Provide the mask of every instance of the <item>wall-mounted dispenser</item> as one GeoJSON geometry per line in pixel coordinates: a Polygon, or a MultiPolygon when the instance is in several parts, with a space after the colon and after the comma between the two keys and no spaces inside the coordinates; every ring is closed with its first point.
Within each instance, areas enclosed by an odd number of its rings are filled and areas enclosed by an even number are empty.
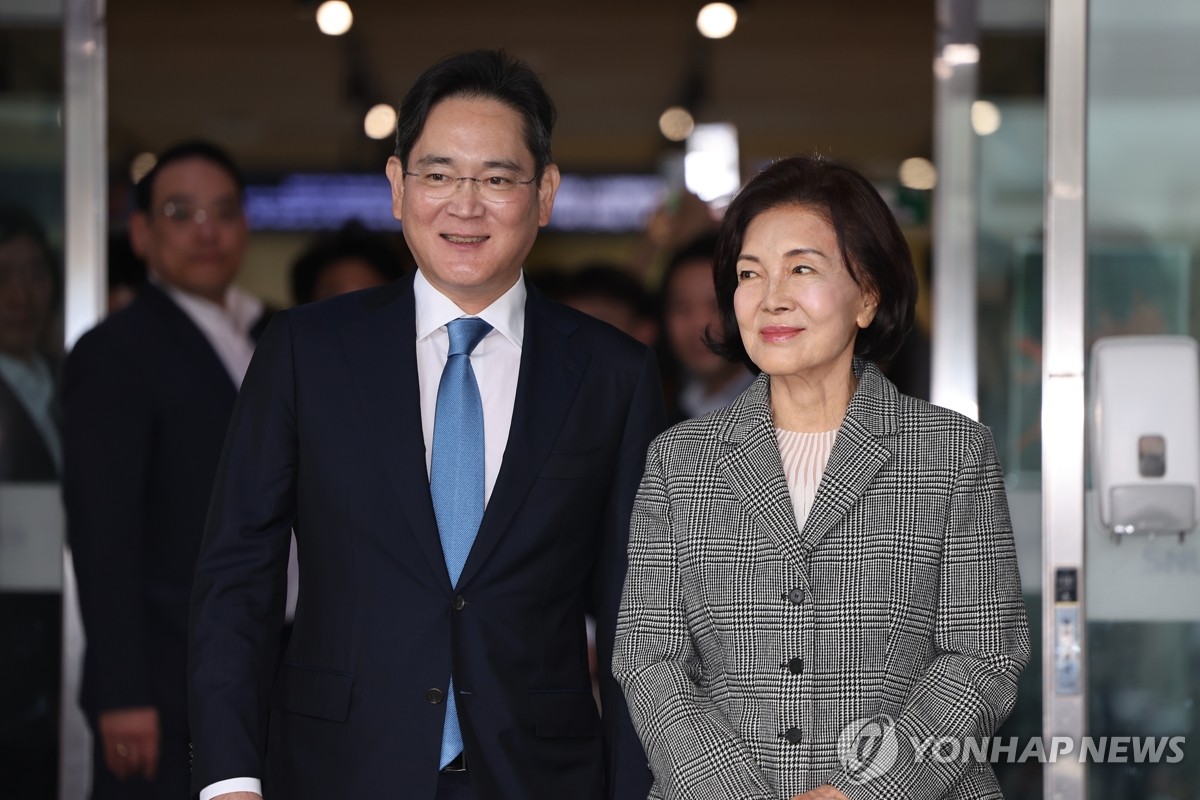
{"type": "Polygon", "coordinates": [[[1089,397],[1090,450],[1093,485],[1098,498],[1101,524],[1118,538],[1122,535],[1167,533],[1185,536],[1200,520],[1200,348],[1190,336],[1126,336],[1097,339],[1091,350],[1089,397]]]}

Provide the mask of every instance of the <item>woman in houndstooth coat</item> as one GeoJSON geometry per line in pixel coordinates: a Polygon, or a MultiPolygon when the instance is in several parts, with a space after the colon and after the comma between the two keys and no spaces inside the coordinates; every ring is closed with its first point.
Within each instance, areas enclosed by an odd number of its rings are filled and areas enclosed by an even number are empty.
{"type": "Polygon", "coordinates": [[[961,415],[900,394],[872,362],[894,354],[913,318],[917,282],[907,244],[886,205],[861,174],[821,159],[800,157],[774,163],[749,182],[727,210],[713,271],[724,325],[709,344],[759,370],[758,379],[729,407],[671,428],[651,445],[632,517],[628,566],[613,664],[655,776],[651,797],[696,799],[999,798],[999,787],[986,759],[940,757],[936,742],[949,738],[961,746],[991,736],[1013,708],[1018,678],[1029,657],[1029,637],[1000,465],[988,430],[961,415]]]}

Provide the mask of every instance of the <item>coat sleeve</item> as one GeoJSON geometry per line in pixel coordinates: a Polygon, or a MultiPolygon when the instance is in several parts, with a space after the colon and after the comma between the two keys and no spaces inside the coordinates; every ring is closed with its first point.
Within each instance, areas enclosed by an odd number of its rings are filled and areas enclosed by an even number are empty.
{"type": "Polygon", "coordinates": [[[714,705],[700,681],[701,663],[688,629],[667,488],[660,443],[657,439],[650,449],[644,476],[633,507],[628,552],[628,570],[620,610],[613,663],[614,673],[624,690],[631,717],[647,753],[655,779],[656,796],[694,800],[766,800],[774,795],[743,740],[714,705]]]}
{"type": "Polygon", "coordinates": [[[912,689],[898,717],[890,725],[896,747],[889,755],[890,764],[875,762],[853,765],[855,772],[843,767],[829,782],[853,800],[875,798],[926,800],[942,797],[973,765],[957,758],[948,763],[918,753],[912,742],[926,743],[944,737],[976,741],[991,736],[1012,710],[1016,698],[1018,678],[1030,658],[1030,642],[1002,473],[989,432],[979,426],[954,482],[941,558],[933,645],[935,657],[912,689]]]}
{"type": "Polygon", "coordinates": [[[665,412],[660,378],[653,352],[647,349],[631,400],[619,450],[617,468],[606,506],[601,564],[595,589],[599,596],[594,602],[597,621],[597,661],[602,666],[599,679],[603,714],[607,766],[608,796],[612,800],[644,800],[649,792],[651,777],[643,750],[630,720],[624,697],[610,670],[619,603],[626,572],[626,558],[631,508],[644,467],[650,441],[665,428],[665,412]]]}
{"type": "Polygon", "coordinates": [[[296,405],[292,339],[288,314],[277,314],[257,347],[233,413],[215,483],[194,580],[189,647],[189,717],[193,741],[193,792],[226,778],[263,776],[268,703],[282,627],[290,533],[295,512],[297,460],[296,405]]]}
{"type": "Polygon", "coordinates": [[[146,496],[154,420],[150,390],[136,361],[109,334],[95,332],[82,338],[66,361],[64,373],[64,500],[67,516],[67,532],[77,578],[81,610],[87,639],[88,691],[84,698],[90,715],[113,709],[153,706],[148,645],[148,619],[145,599],[147,532],[145,528],[146,496]]]}

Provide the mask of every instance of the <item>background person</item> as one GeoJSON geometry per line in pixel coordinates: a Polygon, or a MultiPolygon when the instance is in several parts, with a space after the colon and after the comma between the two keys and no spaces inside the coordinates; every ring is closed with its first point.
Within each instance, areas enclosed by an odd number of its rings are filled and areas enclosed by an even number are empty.
{"type": "Polygon", "coordinates": [[[226,153],[209,142],[187,142],[168,149],[136,187],[137,209],[129,220],[132,248],[147,264],[150,278],[131,303],[80,338],[66,361],[64,380],[64,497],[86,642],[81,703],[94,732],[93,800],[112,798],[179,798],[189,796],[189,739],[186,703],[186,633],[192,576],[221,446],[236,395],[265,318],[263,303],[233,286],[248,244],[241,173],[226,153]]]}
{"type": "MultiPolygon", "coordinates": [[[[25,208],[0,205],[0,484],[54,483],[61,472],[61,439],[57,357],[44,345],[60,294],[58,264],[40,221],[25,208]]],[[[58,591],[15,590],[10,586],[0,591],[0,707],[0,791],[10,800],[36,800],[57,795],[58,774],[62,597],[58,591]]]]}
{"type": "Polygon", "coordinates": [[[734,400],[753,380],[753,376],[740,361],[730,361],[708,347],[706,338],[710,332],[718,330],[721,322],[716,293],[713,286],[713,261],[717,244],[717,233],[705,233],[672,254],[663,277],[660,292],[661,313],[665,342],[670,358],[664,361],[679,368],[673,380],[675,401],[667,403],[671,421],[687,419],[721,408],[734,400]]]}
{"type": "Polygon", "coordinates": [[[351,220],[335,231],[319,236],[298,256],[293,264],[290,277],[293,299],[297,305],[325,299],[345,293],[383,285],[399,278],[408,271],[400,254],[392,244],[388,236],[371,231],[356,220],[351,220]]]}
{"type": "Polygon", "coordinates": [[[639,279],[628,270],[615,264],[596,262],[587,264],[564,278],[560,286],[555,287],[559,301],[611,325],[648,346],[654,347],[658,341],[659,328],[653,299],[639,279]]]}
{"type": "Polygon", "coordinates": [[[1030,645],[1001,470],[987,429],[961,415],[900,394],[872,362],[892,353],[911,324],[917,283],[907,245],[885,204],[867,180],[850,170],[816,158],[790,158],[769,166],[746,185],[727,210],[713,269],[722,323],[714,337],[718,350],[752,364],[761,374],[731,406],[702,419],[679,424],[653,442],[633,513],[628,570],[613,662],[655,776],[654,797],[825,798],[997,798],[1000,792],[989,764],[915,762],[911,741],[935,737],[989,737],[1012,709],[1030,645]],[[899,751],[891,769],[877,776],[839,758],[839,734],[881,717],[893,720],[899,751]]]}

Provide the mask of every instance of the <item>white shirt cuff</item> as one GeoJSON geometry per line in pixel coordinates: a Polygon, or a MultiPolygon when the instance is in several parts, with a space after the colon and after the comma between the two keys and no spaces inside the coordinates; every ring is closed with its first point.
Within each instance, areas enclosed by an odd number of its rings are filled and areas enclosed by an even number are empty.
{"type": "Polygon", "coordinates": [[[261,779],[240,777],[219,781],[204,788],[199,795],[199,800],[211,800],[223,794],[237,792],[250,792],[262,796],[261,779]]]}

